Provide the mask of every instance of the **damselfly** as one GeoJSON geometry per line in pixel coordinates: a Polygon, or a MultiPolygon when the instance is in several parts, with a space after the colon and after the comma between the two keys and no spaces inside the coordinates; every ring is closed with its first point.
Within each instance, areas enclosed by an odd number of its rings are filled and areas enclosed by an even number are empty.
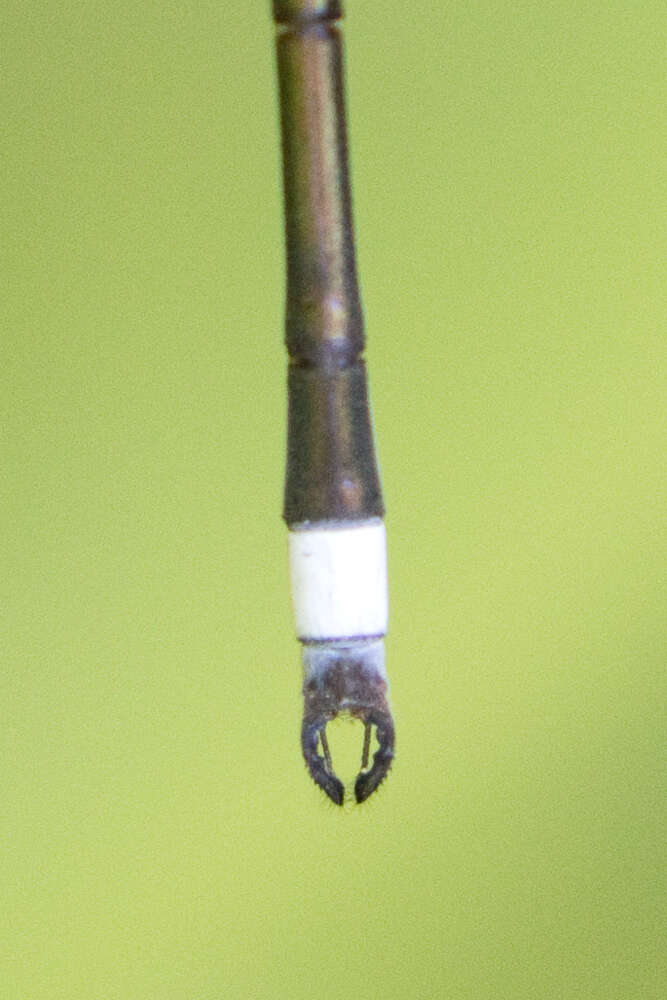
{"type": "Polygon", "coordinates": [[[302,645],[304,712],[301,734],[303,754],[312,778],[336,804],[343,804],[345,787],[334,771],[326,734],[327,723],[341,713],[360,719],[365,726],[361,765],[354,787],[356,801],[364,802],[386,776],[394,756],[394,724],[387,700],[384,641],[387,625],[387,597],[384,511],[367,397],[363,320],[355,260],[345,120],[341,35],[335,23],[342,17],[341,0],[274,0],[282,138],[287,262],[286,344],[289,355],[287,463],[284,514],[289,530],[290,569],[297,634],[302,645]],[[369,767],[372,730],[378,745],[369,767]]]}

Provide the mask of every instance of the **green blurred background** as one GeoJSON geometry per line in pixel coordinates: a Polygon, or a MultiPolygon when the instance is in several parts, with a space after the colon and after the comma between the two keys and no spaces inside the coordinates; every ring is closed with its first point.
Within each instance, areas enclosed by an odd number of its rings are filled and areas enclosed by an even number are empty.
{"type": "MultiPolygon", "coordinates": [[[[267,3],[7,3],[3,7],[5,126],[3,368],[2,871],[1,1000],[212,1000],[219,997],[300,998],[657,998],[662,996],[659,741],[665,644],[664,297],[661,290],[664,9],[658,2],[419,3],[348,0],[345,25],[354,192],[374,408],[388,511],[392,614],[388,653],[398,734],[398,759],[388,784],[363,808],[334,809],[308,780],[299,754],[300,670],[287,589],[285,529],[280,520],[284,438],[283,249],[273,32],[267,3]]],[[[343,725],[333,735],[347,766],[360,748],[361,729],[343,725]]]]}

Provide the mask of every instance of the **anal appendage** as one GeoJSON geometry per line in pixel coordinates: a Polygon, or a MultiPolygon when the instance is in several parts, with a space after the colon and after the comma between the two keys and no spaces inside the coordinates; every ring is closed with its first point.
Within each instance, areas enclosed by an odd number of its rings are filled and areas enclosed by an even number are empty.
{"type": "Polygon", "coordinates": [[[303,690],[304,710],[301,734],[302,751],[310,775],[336,805],[342,805],[345,797],[345,786],[335,773],[326,738],[326,724],[341,714],[346,714],[361,721],[365,727],[360,769],[354,784],[354,794],[357,804],[365,801],[378,787],[388,774],[394,757],[394,724],[387,698],[387,681],[384,666],[384,642],[382,638],[362,638],[355,640],[337,640],[303,645],[302,655],[304,670],[303,690]],[[369,768],[371,734],[374,726],[378,745],[369,768]]]}

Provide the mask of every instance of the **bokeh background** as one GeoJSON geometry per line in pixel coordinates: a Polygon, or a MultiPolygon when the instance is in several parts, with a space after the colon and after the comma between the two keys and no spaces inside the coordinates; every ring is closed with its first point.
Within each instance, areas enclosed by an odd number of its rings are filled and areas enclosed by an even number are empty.
{"type": "MultiPolygon", "coordinates": [[[[446,3],[348,0],[346,23],[349,113],[359,257],[368,324],[371,386],[388,511],[392,615],[388,653],[399,755],[389,783],[364,808],[334,809],[308,781],[298,750],[300,665],[291,625],[281,500],[285,419],[282,216],[273,35],[268,2],[6,2],[2,10],[4,123],[2,405],[2,913],[0,995],[5,1000],[212,1000],[216,998],[527,998],[651,1000],[662,993],[659,739],[665,658],[664,297],[661,287],[664,9],[653,0],[446,3]]],[[[335,751],[350,771],[362,733],[343,723],[334,733],[335,751]]]]}

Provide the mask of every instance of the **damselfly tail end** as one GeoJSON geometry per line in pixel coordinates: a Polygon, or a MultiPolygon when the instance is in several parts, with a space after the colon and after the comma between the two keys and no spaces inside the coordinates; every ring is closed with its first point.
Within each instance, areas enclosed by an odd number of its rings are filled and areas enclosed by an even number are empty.
{"type": "Polygon", "coordinates": [[[394,725],[387,699],[387,682],[384,667],[384,642],[380,639],[340,640],[303,645],[304,675],[304,714],[301,733],[302,752],[311,777],[336,805],[342,805],[345,797],[345,786],[335,773],[326,735],[326,724],[339,715],[347,715],[362,721],[365,728],[360,770],[355,780],[354,795],[358,803],[365,801],[387,776],[394,757],[394,725]],[[378,745],[369,768],[370,742],[374,726],[378,745]]]}

